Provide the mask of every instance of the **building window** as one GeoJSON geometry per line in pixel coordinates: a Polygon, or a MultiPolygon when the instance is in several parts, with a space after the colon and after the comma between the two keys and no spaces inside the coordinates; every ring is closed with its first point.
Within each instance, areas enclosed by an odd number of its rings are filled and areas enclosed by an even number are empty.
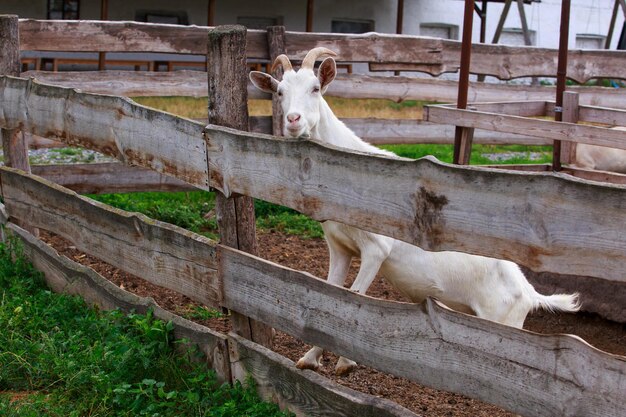
{"type": "Polygon", "coordinates": [[[604,49],[605,40],[605,36],[601,35],[591,34],[576,34],[576,49],[604,49]]]}
{"type": "Polygon", "coordinates": [[[48,0],[47,11],[47,18],[57,20],[66,19],[75,20],[79,19],[79,0],[48,0]]]}
{"type": "MultiPolygon", "coordinates": [[[[526,45],[523,32],[521,28],[504,28],[501,33],[501,35],[498,43],[500,44],[516,46],[522,46],[526,45]]],[[[529,30],[530,45],[536,45],[536,32],[533,30],[529,30]]]]}
{"type": "Polygon", "coordinates": [[[135,14],[135,21],[142,22],[166,24],[171,24],[188,25],[189,23],[187,12],[183,11],[173,11],[151,10],[138,10],[135,14]]]}
{"type": "Polygon", "coordinates": [[[248,16],[247,16],[241,16],[237,18],[237,24],[242,25],[249,29],[259,29],[264,30],[268,27],[273,26],[278,26],[283,25],[283,19],[281,16],[275,17],[248,16]]]}
{"type": "Polygon", "coordinates": [[[371,32],[375,31],[375,22],[372,20],[343,19],[342,19],[333,19],[331,22],[331,32],[336,33],[350,33],[357,34],[371,32]]]}
{"type": "Polygon", "coordinates": [[[457,40],[459,35],[459,27],[455,25],[440,23],[424,23],[420,25],[420,36],[425,36],[438,38],[447,39],[457,40]]]}

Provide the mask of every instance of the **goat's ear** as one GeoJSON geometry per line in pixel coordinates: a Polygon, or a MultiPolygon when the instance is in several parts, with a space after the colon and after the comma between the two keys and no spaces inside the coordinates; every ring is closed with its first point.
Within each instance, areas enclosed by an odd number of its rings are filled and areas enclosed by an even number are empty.
{"type": "Polygon", "coordinates": [[[321,89],[321,93],[324,94],[328,86],[335,78],[337,72],[335,60],[330,57],[324,60],[320,66],[318,72],[318,79],[320,82],[321,89]]]}
{"type": "Polygon", "coordinates": [[[252,83],[259,89],[265,92],[270,93],[275,93],[278,88],[278,81],[268,74],[262,72],[256,71],[250,71],[249,77],[252,83]]]}

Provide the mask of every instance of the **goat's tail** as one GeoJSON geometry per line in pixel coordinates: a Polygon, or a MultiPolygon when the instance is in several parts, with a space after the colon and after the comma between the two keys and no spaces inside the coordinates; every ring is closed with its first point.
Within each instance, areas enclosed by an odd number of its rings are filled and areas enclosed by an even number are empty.
{"type": "Polygon", "coordinates": [[[534,308],[537,309],[541,308],[552,312],[556,311],[571,312],[575,312],[580,311],[581,305],[579,293],[572,294],[539,295],[536,299],[534,308]]]}

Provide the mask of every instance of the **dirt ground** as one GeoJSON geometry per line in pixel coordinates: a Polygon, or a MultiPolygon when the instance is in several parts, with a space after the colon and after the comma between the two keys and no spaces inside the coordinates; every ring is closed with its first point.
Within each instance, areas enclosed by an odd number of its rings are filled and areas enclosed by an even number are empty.
{"type": "MultiPolygon", "coordinates": [[[[347,377],[336,377],[333,372],[337,356],[325,352],[322,368],[319,373],[343,385],[362,392],[392,400],[420,415],[450,417],[511,417],[515,415],[496,407],[459,395],[424,387],[401,378],[382,373],[362,365],[347,377]]],[[[540,333],[563,333],[576,334],[594,346],[607,352],[626,356],[626,325],[604,320],[595,315],[583,313],[575,314],[554,314],[539,312],[529,316],[525,324],[525,329],[540,333]]],[[[160,306],[179,314],[187,312],[195,305],[190,299],[172,291],[155,286],[139,278],[127,274],[77,250],[68,242],[44,232],[41,237],[61,253],[76,261],[89,266],[124,289],[142,296],[152,296],[160,306]]],[[[325,242],[321,239],[303,239],[274,232],[259,233],[259,256],[291,268],[305,271],[324,278],[327,272],[328,256],[325,242]]],[[[278,332],[273,350],[296,362],[310,347],[283,332],[278,332]]],[[[368,295],[385,299],[407,301],[379,277],[369,290],[368,295]]],[[[227,318],[195,321],[219,331],[225,332],[231,329],[227,318]]],[[[353,261],[348,286],[356,274],[359,262],[353,261]]]]}

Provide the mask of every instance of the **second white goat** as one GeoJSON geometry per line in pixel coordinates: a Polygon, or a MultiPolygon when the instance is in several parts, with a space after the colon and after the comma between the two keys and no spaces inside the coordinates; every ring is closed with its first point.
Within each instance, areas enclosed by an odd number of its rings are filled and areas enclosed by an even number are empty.
{"type": "MultiPolygon", "coordinates": [[[[537,293],[516,264],[507,261],[456,252],[430,252],[396,239],[373,233],[332,221],[327,221],[322,224],[330,255],[328,282],[343,287],[353,257],[361,257],[361,265],[351,290],[364,294],[379,272],[400,292],[414,302],[421,302],[427,297],[434,297],[453,309],[512,326],[521,328],[529,311],[539,308],[572,312],[579,310],[578,294],[560,294],[545,296],[537,293]]],[[[263,91],[279,95],[284,115],[284,135],[292,137],[308,137],[340,147],[390,156],[395,155],[364,142],[336,117],[322,96],[337,73],[333,57],[326,58],[320,66],[316,77],[313,68],[315,61],[322,56],[335,56],[334,52],[324,48],[315,48],[306,55],[299,70],[295,71],[286,55],[278,56],[274,65],[283,65],[284,78],[280,81],[265,73],[253,71],[249,74],[253,84],[263,91]]],[[[323,352],[321,348],[313,347],[297,364],[298,368],[318,369],[323,352]]],[[[356,365],[355,361],[341,357],[334,370],[339,374],[349,373],[356,365]]]]}

